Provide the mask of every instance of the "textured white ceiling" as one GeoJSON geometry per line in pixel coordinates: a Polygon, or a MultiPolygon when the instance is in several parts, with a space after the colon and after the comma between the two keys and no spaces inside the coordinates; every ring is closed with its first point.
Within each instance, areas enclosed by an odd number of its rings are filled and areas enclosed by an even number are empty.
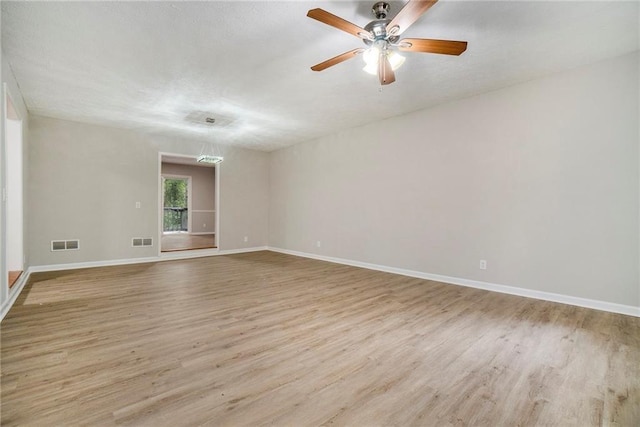
{"type": "MultiPolygon", "coordinates": [[[[359,39],[306,17],[308,9],[320,7],[363,27],[370,19],[371,2],[346,1],[120,2],[2,2],[2,48],[13,69],[31,114],[170,134],[263,150],[272,150],[345,129],[503,87],[557,71],[639,50],[639,3],[635,1],[578,2],[558,1],[439,1],[402,36],[469,41],[468,50],[459,57],[409,53],[403,67],[396,72],[397,82],[380,89],[376,77],[363,73],[361,57],[353,59],[318,73],[308,67],[363,44],[359,39]],[[220,120],[213,127],[194,123],[193,118],[209,113],[220,120]]],[[[392,2],[391,17],[400,10],[404,2],[392,2]]]]}

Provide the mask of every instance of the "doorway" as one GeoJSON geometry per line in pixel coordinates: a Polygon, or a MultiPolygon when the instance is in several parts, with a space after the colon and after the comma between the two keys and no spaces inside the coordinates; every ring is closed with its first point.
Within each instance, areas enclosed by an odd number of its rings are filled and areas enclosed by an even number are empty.
{"type": "Polygon", "coordinates": [[[202,249],[217,249],[217,223],[218,219],[216,205],[217,182],[216,177],[217,171],[214,165],[203,165],[197,162],[195,157],[175,155],[161,154],[160,163],[161,202],[160,247],[161,253],[202,249]]]}
{"type": "Polygon", "coordinates": [[[22,273],[24,268],[23,201],[23,145],[22,120],[15,107],[6,85],[4,85],[4,94],[5,110],[4,120],[5,128],[5,157],[6,185],[6,201],[5,222],[6,230],[5,237],[7,282],[9,289],[14,285],[22,273]]]}

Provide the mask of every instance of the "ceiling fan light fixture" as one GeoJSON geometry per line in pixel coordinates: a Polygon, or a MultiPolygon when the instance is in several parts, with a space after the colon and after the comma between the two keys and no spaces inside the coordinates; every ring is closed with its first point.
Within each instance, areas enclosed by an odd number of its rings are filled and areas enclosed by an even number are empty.
{"type": "Polygon", "coordinates": [[[439,0],[408,0],[399,12],[391,19],[387,18],[389,10],[389,2],[385,0],[378,0],[373,6],[372,11],[376,19],[366,24],[363,28],[344,19],[319,8],[309,10],[307,16],[320,22],[357,37],[361,39],[368,48],[358,48],[336,56],[311,67],[312,71],[321,71],[350,59],[362,52],[366,66],[362,69],[367,73],[378,76],[381,85],[387,85],[396,81],[394,71],[401,67],[405,60],[397,51],[405,51],[421,53],[432,53],[458,56],[466,50],[467,42],[463,41],[415,38],[400,39],[401,35],[431,7],[439,0]]]}
{"type": "MultiPolygon", "coordinates": [[[[378,65],[381,51],[377,46],[373,46],[363,52],[363,58],[366,65],[363,70],[369,74],[374,75],[378,75],[378,65]]],[[[394,51],[385,49],[383,54],[386,54],[392,69],[394,71],[401,67],[405,61],[405,57],[394,51]]]]}
{"type": "Polygon", "coordinates": [[[363,52],[363,59],[365,63],[363,70],[369,74],[373,75],[377,75],[378,64],[380,52],[379,48],[377,46],[373,46],[363,52]]]}
{"type": "Polygon", "coordinates": [[[377,63],[375,64],[366,64],[364,68],[363,66],[363,71],[371,75],[377,75],[377,63]]]}
{"type": "Polygon", "coordinates": [[[394,51],[389,51],[388,54],[388,58],[392,68],[394,71],[401,67],[404,63],[405,61],[405,57],[394,51]]]}

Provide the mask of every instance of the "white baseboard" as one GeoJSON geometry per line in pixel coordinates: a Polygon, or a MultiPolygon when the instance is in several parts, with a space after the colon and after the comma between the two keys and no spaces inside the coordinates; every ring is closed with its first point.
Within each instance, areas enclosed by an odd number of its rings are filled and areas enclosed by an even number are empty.
{"type": "Polygon", "coordinates": [[[626,305],[572,296],[491,283],[468,279],[445,276],[398,268],[351,260],[320,255],[272,247],[268,247],[268,250],[281,253],[346,265],[396,274],[423,279],[458,285],[502,293],[548,301],[594,309],[604,311],[640,317],[640,307],[626,305]]]}
{"type": "Polygon", "coordinates": [[[227,255],[267,250],[297,256],[391,273],[412,277],[463,286],[566,304],[633,316],[640,317],[640,307],[626,305],[528,289],[461,278],[439,275],[404,269],[351,260],[320,255],[266,246],[226,250],[209,249],[192,251],[184,251],[173,253],[166,253],[156,257],[151,257],[75,263],[37,266],[29,267],[18,279],[11,291],[8,299],[0,309],[0,321],[3,319],[17,299],[32,273],[39,272],[67,270],[96,267],[112,266],[155,262],[212,256],[227,255]]]}
{"type": "Polygon", "coordinates": [[[56,264],[36,266],[29,267],[32,272],[45,272],[89,268],[111,266],[134,264],[147,263],[162,261],[161,257],[141,257],[143,258],[122,259],[98,261],[80,262],[76,263],[56,264]]]}
{"type": "Polygon", "coordinates": [[[19,278],[11,290],[9,298],[5,302],[0,309],[0,322],[2,321],[19,296],[32,273],[41,272],[57,271],[109,266],[113,266],[157,262],[201,257],[227,255],[268,250],[266,246],[256,247],[227,250],[210,249],[187,251],[181,251],[173,253],[169,252],[156,257],[150,257],[86,262],[33,266],[29,267],[19,278]]]}
{"type": "Polygon", "coordinates": [[[211,248],[207,249],[189,250],[178,251],[162,252],[159,257],[156,261],[162,261],[182,259],[197,258],[201,257],[214,256],[219,255],[221,251],[216,248],[211,248]]]}
{"type": "Polygon", "coordinates": [[[256,247],[236,249],[229,250],[209,249],[182,251],[175,251],[162,253],[157,261],[162,261],[180,259],[185,259],[202,257],[223,255],[227,255],[260,251],[268,250],[266,245],[260,247],[256,247]]]}
{"type": "Polygon", "coordinates": [[[262,251],[267,251],[269,250],[268,246],[259,246],[261,247],[244,248],[228,250],[224,250],[220,251],[219,255],[228,255],[244,253],[262,251]]]}
{"type": "Polygon", "coordinates": [[[184,259],[233,254],[268,250],[267,246],[255,247],[228,250],[210,249],[206,249],[183,251],[167,252],[155,257],[145,257],[139,258],[110,260],[48,265],[36,266],[30,267],[31,272],[42,272],[68,270],[87,268],[111,266],[158,262],[180,259],[184,259]]]}
{"type": "Polygon", "coordinates": [[[28,281],[32,271],[31,268],[27,268],[27,270],[22,273],[9,291],[9,296],[0,309],[0,322],[2,321],[13,305],[22,291],[24,287],[28,281]]]}

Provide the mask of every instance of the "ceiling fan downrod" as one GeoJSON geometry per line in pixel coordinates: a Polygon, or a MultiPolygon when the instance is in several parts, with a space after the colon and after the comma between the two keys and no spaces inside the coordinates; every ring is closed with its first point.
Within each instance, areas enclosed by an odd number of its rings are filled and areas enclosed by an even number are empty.
{"type": "Polygon", "coordinates": [[[385,19],[389,10],[389,3],[382,1],[375,3],[372,8],[372,12],[376,18],[377,19],[385,19]]]}
{"type": "Polygon", "coordinates": [[[363,40],[366,45],[370,46],[375,42],[382,40],[388,41],[393,44],[397,42],[399,38],[398,36],[394,36],[388,32],[387,27],[391,20],[386,18],[390,8],[389,3],[381,1],[374,4],[371,10],[376,19],[368,23],[364,28],[367,31],[368,37],[364,38],[363,40]]]}

